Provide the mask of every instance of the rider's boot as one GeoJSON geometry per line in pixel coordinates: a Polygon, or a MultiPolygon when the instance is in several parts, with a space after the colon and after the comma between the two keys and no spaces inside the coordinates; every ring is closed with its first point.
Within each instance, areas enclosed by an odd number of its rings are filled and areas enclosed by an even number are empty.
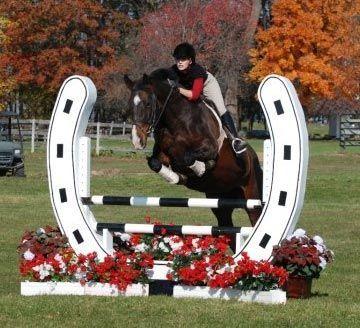
{"type": "Polygon", "coordinates": [[[232,118],[230,113],[227,110],[221,117],[221,121],[222,123],[231,135],[232,138],[231,143],[233,149],[236,155],[239,155],[246,150],[247,144],[247,142],[238,137],[238,135],[232,118]]]}

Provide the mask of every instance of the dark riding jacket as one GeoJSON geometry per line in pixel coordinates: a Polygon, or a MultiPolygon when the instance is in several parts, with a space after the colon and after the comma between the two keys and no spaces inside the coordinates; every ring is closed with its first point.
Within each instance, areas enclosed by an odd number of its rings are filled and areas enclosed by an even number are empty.
{"type": "Polygon", "coordinates": [[[205,69],[201,66],[193,62],[187,70],[181,71],[178,69],[176,64],[171,67],[171,71],[175,73],[179,80],[179,82],[185,89],[192,90],[194,96],[190,100],[194,101],[198,99],[203,89],[204,82],[207,80],[208,75],[205,69]]]}

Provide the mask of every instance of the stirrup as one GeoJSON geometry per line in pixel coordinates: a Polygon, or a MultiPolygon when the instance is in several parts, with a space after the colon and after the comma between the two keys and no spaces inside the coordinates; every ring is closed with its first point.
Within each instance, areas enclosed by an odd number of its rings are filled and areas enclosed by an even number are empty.
{"type": "Polygon", "coordinates": [[[238,138],[234,138],[231,143],[231,145],[236,155],[240,155],[242,153],[247,150],[247,143],[244,141],[238,138]]]}

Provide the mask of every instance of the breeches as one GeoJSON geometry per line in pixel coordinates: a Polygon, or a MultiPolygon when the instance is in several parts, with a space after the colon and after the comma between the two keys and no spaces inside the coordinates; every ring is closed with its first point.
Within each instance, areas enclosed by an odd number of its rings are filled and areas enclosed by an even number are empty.
{"type": "Polygon", "coordinates": [[[217,111],[220,117],[224,114],[227,110],[225,106],[223,97],[221,91],[220,87],[216,79],[211,73],[207,72],[208,76],[204,84],[203,93],[203,94],[205,98],[210,100],[215,104],[216,108],[217,111]]]}

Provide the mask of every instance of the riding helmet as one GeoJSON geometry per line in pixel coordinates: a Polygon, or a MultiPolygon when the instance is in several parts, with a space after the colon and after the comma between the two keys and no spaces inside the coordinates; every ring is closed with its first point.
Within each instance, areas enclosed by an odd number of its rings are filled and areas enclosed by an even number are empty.
{"type": "Polygon", "coordinates": [[[173,53],[173,57],[176,59],[191,59],[193,63],[195,63],[196,53],[194,47],[190,44],[186,42],[185,42],[176,46],[176,47],[173,53]]]}

